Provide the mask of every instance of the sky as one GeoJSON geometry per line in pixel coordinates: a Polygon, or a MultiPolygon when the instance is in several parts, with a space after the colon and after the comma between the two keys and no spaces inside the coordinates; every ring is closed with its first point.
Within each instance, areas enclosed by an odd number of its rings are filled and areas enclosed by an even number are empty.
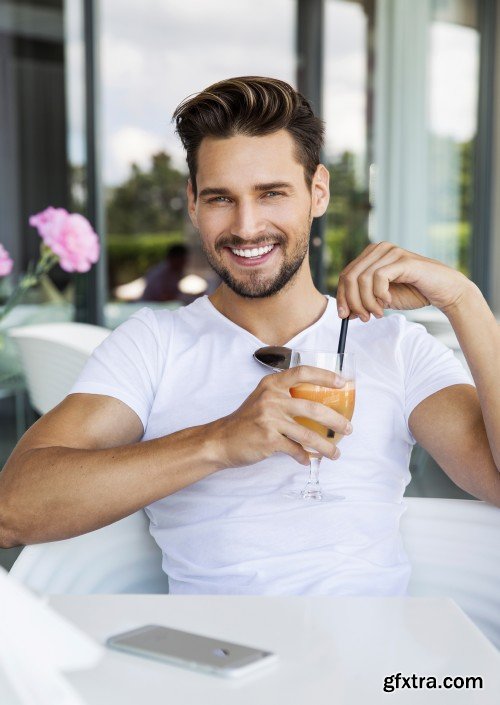
{"type": "Polygon", "coordinates": [[[102,5],[103,126],[106,142],[105,181],[110,184],[123,177],[132,158],[144,165],[147,155],[163,147],[172,155],[176,164],[185,166],[183,150],[170,122],[173,111],[179,102],[189,95],[222,78],[247,74],[269,75],[293,82],[295,73],[294,42],[294,3],[290,0],[241,0],[234,2],[223,0],[176,2],[169,0],[141,0],[141,6],[117,0],[106,0],[102,5]]]}
{"type": "MultiPolygon", "coordinates": [[[[127,178],[132,160],[146,168],[152,154],[164,148],[172,156],[177,167],[185,168],[183,150],[170,122],[173,110],[182,99],[216,81],[231,76],[252,74],[273,76],[295,84],[296,66],[294,52],[295,24],[295,0],[148,0],[103,0],[100,4],[102,121],[104,184],[115,185],[127,178]]],[[[366,61],[365,19],[360,5],[342,0],[327,0],[325,14],[324,115],[327,125],[326,155],[333,156],[347,149],[362,155],[365,149],[366,61]]],[[[477,81],[477,34],[468,28],[435,23],[429,35],[428,94],[428,127],[438,134],[451,136],[458,140],[468,139],[474,134],[477,81]]],[[[67,0],[67,24],[69,73],[68,90],[71,128],[69,142],[71,161],[82,162],[83,107],[83,67],[79,0],[67,0]]]]}

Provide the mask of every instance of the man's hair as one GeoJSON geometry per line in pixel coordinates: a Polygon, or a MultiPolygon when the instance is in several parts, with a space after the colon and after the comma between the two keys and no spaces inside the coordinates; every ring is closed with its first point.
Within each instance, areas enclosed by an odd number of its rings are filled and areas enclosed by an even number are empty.
{"type": "Polygon", "coordinates": [[[324,125],[322,120],[315,116],[309,102],[286,82],[277,79],[253,76],[228,79],[214,84],[199,93],[185,99],[176,109],[173,116],[179,136],[186,151],[189,172],[195,197],[197,193],[196,180],[198,149],[204,137],[225,138],[237,135],[262,136],[284,129],[288,131],[294,140],[296,149],[295,154],[297,161],[303,165],[306,183],[310,188],[314,173],[319,163],[324,134],[324,125]]]}

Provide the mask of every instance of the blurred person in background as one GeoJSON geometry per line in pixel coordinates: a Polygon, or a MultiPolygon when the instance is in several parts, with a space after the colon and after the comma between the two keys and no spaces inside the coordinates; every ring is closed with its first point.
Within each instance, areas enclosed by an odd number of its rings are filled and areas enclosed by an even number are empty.
{"type": "Polygon", "coordinates": [[[179,282],[184,278],[189,256],[188,249],[184,244],[178,244],[170,247],[166,253],[164,260],[150,268],[144,276],[145,282],[145,288],[140,300],[149,301],[167,301],[182,300],[183,293],[179,290],[179,282]]]}

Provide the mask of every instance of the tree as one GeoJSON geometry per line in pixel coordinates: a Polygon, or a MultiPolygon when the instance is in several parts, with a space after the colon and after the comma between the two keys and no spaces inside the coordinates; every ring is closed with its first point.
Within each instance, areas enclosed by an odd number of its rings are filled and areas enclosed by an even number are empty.
{"type": "Polygon", "coordinates": [[[333,162],[328,165],[330,174],[331,198],[327,213],[327,244],[329,248],[328,259],[328,286],[334,291],[339,273],[348,262],[353,260],[369,243],[368,234],[368,195],[366,189],[359,184],[359,180],[356,176],[355,161],[355,155],[351,152],[345,151],[333,162]]]}
{"type": "Polygon", "coordinates": [[[163,151],[152,156],[150,170],[144,171],[136,164],[131,164],[131,174],[124,183],[111,191],[107,206],[107,232],[115,234],[162,233],[182,229],[185,212],[185,192],[186,176],[172,166],[170,156],[163,151]]]}

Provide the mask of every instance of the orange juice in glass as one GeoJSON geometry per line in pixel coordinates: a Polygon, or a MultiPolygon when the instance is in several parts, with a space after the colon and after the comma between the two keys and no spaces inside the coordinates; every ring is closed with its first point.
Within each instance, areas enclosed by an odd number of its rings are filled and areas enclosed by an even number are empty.
{"type": "MultiPolygon", "coordinates": [[[[331,388],[305,383],[298,384],[289,390],[292,397],[324,404],[351,421],[354,412],[355,400],[355,366],[354,355],[350,353],[338,354],[333,352],[307,351],[293,350],[290,367],[305,365],[326,369],[335,372],[345,380],[345,385],[340,388],[331,388]]],[[[344,499],[339,496],[325,496],[319,482],[319,469],[322,456],[315,450],[306,448],[310,458],[309,478],[305,487],[300,494],[294,495],[303,499],[320,501],[344,499]]],[[[307,428],[325,437],[330,438],[336,446],[344,436],[328,428],[317,421],[304,417],[296,417],[296,421],[307,428]]]]}

